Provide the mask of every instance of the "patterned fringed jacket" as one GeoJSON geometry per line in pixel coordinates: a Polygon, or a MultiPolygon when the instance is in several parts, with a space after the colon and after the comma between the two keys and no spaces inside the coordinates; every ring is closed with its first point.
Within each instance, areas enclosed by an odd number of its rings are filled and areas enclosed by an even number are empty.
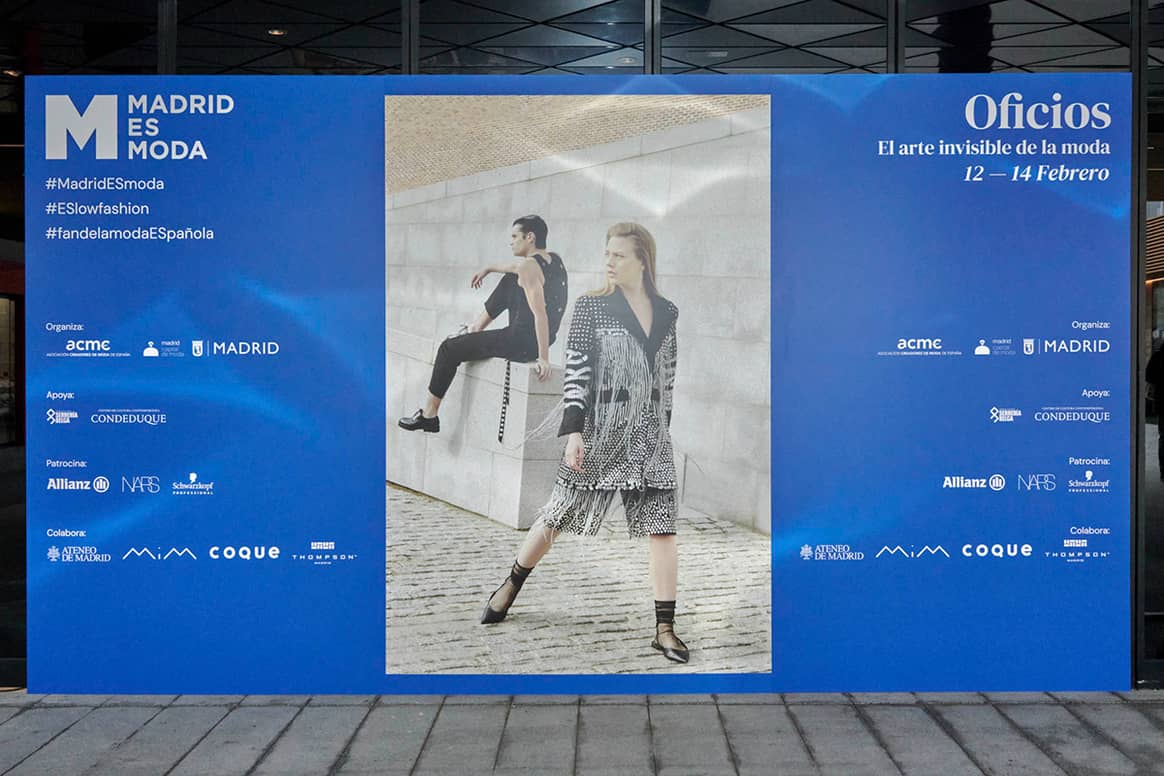
{"type": "Polygon", "coordinates": [[[564,385],[564,413],[558,436],[581,431],[585,444],[582,473],[560,465],[557,485],[580,490],[607,490],[676,489],[676,473],[669,429],[677,358],[676,324],[679,310],[670,300],[652,294],[653,319],[650,333],[644,332],[622,291],[617,289],[607,296],[582,295],[577,299],[567,340],[564,385]]]}

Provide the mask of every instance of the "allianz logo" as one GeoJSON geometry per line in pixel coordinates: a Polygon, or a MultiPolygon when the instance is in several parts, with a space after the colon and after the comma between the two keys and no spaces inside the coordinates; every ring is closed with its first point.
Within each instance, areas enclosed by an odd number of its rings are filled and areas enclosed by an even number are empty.
{"type": "Polygon", "coordinates": [[[884,555],[888,557],[898,556],[911,559],[936,556],[941,555],[949,559],[950,555],[943,546],[939,545],[934,546],[926,545],[919,549],[915,550],[912,544],[908,550],[900,545],[891,547],[883,546],[874,557],[879,559],[884,555]]]}
{"type": "Polygon", "coordinates": [[[943,489],[990,489],[996,491],[1002,491],[1006,485],[1006,480],[1004,476],[996,473],[988,477],[968,477],[960,475],[944,476],[942,485],[943,489]]]}

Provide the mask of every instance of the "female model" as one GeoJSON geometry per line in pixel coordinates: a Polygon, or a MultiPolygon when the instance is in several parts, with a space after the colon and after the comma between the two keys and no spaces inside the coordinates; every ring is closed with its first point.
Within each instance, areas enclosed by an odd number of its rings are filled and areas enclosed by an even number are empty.
{"type": "Polygon", "coordinates": [[[677,307],[658,293],[655,280],[656,248],[652,235],[641,224],[619,223],[607,230],[605,254],[606,282],[603,288],[578,297],[567,341],[564,386],[565,412],[558,436],[567,436],[564,458],[550,499],[521,546],[508,578],[491,596],[481,617],[484,624],[503,620],[528,575],[561,531],[589,535],[595,534],[618,493],[625,507],[629,535],[649,537],[650,574],[655,598],[656,630],[652,646],[672,661],[687,663],[690,652],[674,631],[678,562],[676,542],[676,475],[669,429],[676,362],[677,307]]]}

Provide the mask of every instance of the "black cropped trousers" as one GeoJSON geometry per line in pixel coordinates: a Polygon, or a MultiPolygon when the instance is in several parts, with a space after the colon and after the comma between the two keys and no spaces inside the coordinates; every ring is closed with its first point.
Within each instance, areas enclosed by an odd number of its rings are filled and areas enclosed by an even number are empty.
{"type": "Polygon", "coordinates": [[[521,362],[534,361],[537,357],[537,347],[536,336],[510,327],[501,329],[478,332],[448,338],[439,346],[428,390],[435,396],[443,399],[454,378],[459,365],[465,362],[493,358],[501,358],[521,362]]]}

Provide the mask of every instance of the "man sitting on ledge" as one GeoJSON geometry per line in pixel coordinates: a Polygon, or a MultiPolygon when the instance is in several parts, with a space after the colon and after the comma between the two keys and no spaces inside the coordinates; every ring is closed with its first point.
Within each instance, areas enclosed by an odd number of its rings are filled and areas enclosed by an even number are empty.
{"type": "Polygon", "coordinates": [[[409,431],[440,432],[439,407],[461,363],[490,358],[502,358],[512,361],[536,361],[535,370],[539,381],[545,381],[550,376],[549,349],[556,337],[568,299],[568,275],[561,257],[546,250],[548,227],[540,215],[518,217],[513,223],[510,234],[510,244],[513,255],[519,259],[516,263],[487,266],[473,275],[470,286],[477,289],[492,271],[504,274],[485,303],[484,311],[468,328],[468,333],[450,337],[443,342],[438,350],[424,406],[411,415],[398,420],[398,426],[409,431]],[[504,311],[509,313],[508,325],[502,329],[486,331],[487,327],[504,311]]]}

